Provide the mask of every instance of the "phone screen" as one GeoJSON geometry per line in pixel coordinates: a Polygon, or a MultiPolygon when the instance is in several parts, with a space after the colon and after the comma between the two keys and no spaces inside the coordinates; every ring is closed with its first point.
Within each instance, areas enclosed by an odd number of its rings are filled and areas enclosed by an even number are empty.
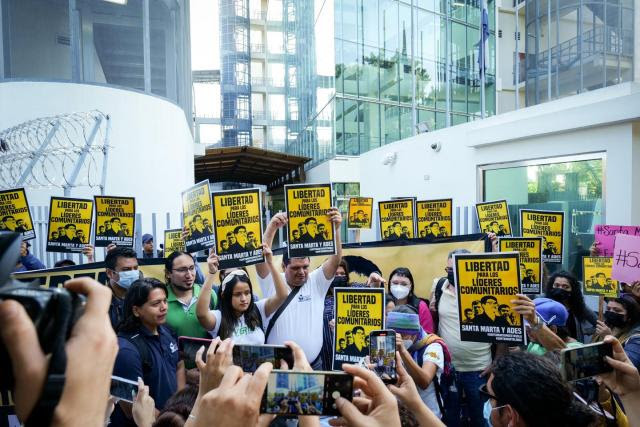
{"type": "Polygon", "coordinates": [[[612,344],[601,342],[599,343],[591,344],[576,348],[566,349],[562,351],[562,372],[566,381],[573,381],[612,371],[614,369],[605,361],[604,356],[613,357],[612,344]]]}
{"type": "Polygon", "coordinates": [[[195,338],[191,337],[180,336],[178,339],[178,344],[181,360],[187,360],[194,361],[196,354],[200,347],[204,346],[205,348],[202,358],[206,363],[206,354],[210,344],[212,340],[210,339],[195,338]]]}
{"type": "Polygon", "coordinates": [[[261,409],[261,413],[277,414],[287,416],[310,415],[340,415],[334,402],[339,396],[351,400],[353,391],[353,377],[345,373],[325,371],[308,372],[273,370],[270,374],[263,398],[261,409]]]}
{"type": "Polygon", "coordinates": [[[291,349],[285,346],[265,345],[245,345],[239,344],[234,346],[233,351],[233,364],[241,367],[244,372],[254,372],[262,363],[271,362],[276,369],[281,367],[281,360],[286,361],[289,368],[293,368],[293,357],[291,349]]]}
{"type": "Polygon", "coordinates": [[[373,366],[373,369],[380,378],[386,383],[397,383],[396,364],[396,335],[394,330],[379,330],[370,332],[370,362],[373,366]]]}
{"type": "Polygon", "coordinates": [[[133,403],[133,398],[138,392],[138,386],[137,382],[131,380],[116,376],[112,376],[111,378],[110,395],[121,400],[131,403],[133,403]]]}

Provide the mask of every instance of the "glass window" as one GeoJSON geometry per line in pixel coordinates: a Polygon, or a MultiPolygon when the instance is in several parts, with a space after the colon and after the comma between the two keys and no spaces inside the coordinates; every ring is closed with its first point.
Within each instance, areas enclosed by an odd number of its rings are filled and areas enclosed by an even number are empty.
{"type": "Polygon", "coordinates": [[[435,93],[437,78],[436,67],[434,62],[426,60],[421,61],[416,69],[416,103],[422,105],[433,107],[435,107],[435,93]]]}
{"type": "Polygon", "coordinates": [[[363,29],[361,34],[363,38],[363,43],[368,46],[373,47],[379,47],[380,45],[378,39],[380,35],[378,24],[379,23],[377,1],[375,0],[361,0],[358,2],[362,13],[362,25],[363,29]]]}
{"type": "Polygon", "coordinates": [[[271,84],[276,87],[283,87],[284,85],[285,72],[285,68],[283,63],[275,63],[271,62],[273,63],[269,63],[269,76],[271,84]]]}
{"type": "Polygon", "coordinates": [[[360,76],[359,93],[360,97],[365,97],[379,99],[379,69],[380,59],[378,55],[379,49],[367,46],[364,46],[364,53],[362,57],[361,72],[360,76]]]}
{"type": "Polygon", "coordinates": [[[284,54],[284,45],[283,32],[269,31],[267,33],[267,40],[268,52],[275,54],[284,54]]]}
{"type": "Polygon", "coordinates": [[[400,111],[401,133],[400,138],[402,139],[410,137],[414,134],[413,130],[414,130],[412,114],[412,109],[410,108],[400,107],[400,111]]]}
{"type": "Polygon", "coordinates": [[[387,144],[396,141],[400,139],[400,112],[399,107],[395,106],[387,105],[383,105],[384,113],[384,118],[381,122],[382,135],[383,139],[383,144],[387,144]]]}
{"type": "Polygon", "coordinates": [[[452,111],[467,112],[467,99],[466,95],[467,87],[467,69],[454,68],[451,75],[452,81],[451,85],[452,111]]]}
{"type": "Polygon", "coordinates": [[[280,94],[269,94],[269,104],[270,118],[273,120],[285,120],[285,99],[284,95],[280,94]]]}
{"type": "Polygon", "coordinates": [[[436,129],[435,118],[435,112],[430,110],[417,109],[418,117],[418,123],[425,123],[427,126],[429,131],[433,131],[436,129]]]}
{"type": "Polygon", "coordinates": [[[454,67],[467,68],[468,66],[468,58],[466,44],[466,26],[452,21],[452,39],[451,52],[452,58],[451,60],[454,67]]]}
{"type": "Polygon", "coordinates": [[[252,146],[260,148],[265,148],[265,127],[263,126],[252,126],[252,146]]]}
{"type": "Polygon", "coordinates": [[[381,146],[380,127],[380,105],[376,103],[366,102],[361,102],[360,104],[362,120],[361,125],[361,138],[360,145],[362,154],[363,153],[377,147],[381,146]]]}
{"type": "Polygon", "coordinates": [[[379,29],[381,41],[381,48],[385,50],[394,51],[399,50],[400,43],[400,34],[401,28],[398,27],[398,2],[391,0],[380,0],[379,5],[379,29]]]}
{"type": "Polygon", "coordinates": [[[342,41],[343,67],[342,71],[343,77],[343,93],[347,94],[356,95],[358,94],[358,49],[357,43],[347,42],[349,41],[342,41]]]}
{"type": "Polygon", "coordinates": [[[355,155],[359,154],[359,127],[360,117],[357,101],[345,99],[344,102],[344,109],[343,113],[344,121],[344,152],[338,154],[355,155]]]}
{"type": "Polygon", "coordinates": [[[353,42],[358,42],[357,31],[357,2],[353,0],[342,1],[342,23],[343,21],[342,36],[343,40],[347,40],[353,42]]]}
{"type": "Polygon", "coordinates": [[[412,29],[411,20],[411,7],[404,4],[399,4],[399,17],[401,36],[400,45],[399,68],[399,75],[400,79],[399,88],[399,101],[403,103],[412,103],[412,88],[413,80],[412,75],[413,71],[411,53],[411,33],[412,29]]]}
{"type": "Polygon", "coordinates": [[[176,34],[175,10],[172,12],[165,3],[160,3],[149,8],[150,30],[150,54],[151,76],[151,92],[177,101],[177,92],[176,53],[175,49],[177,33],[176,34]]]}
{"type": "Polygon", "coordinates": [[[381,59],[380,68],[380,85],[381,99],[395,102],[399,101],[399,80],[398,76],[399,72],[398,67],[398,52],[381,49],[380,52],[381,59]]]}
{"type": "Polygon", "coordinates": [[[336,154],[340,154],[344,153],[344,130],[343,107],[343,98],[336,98],[335,103],[335,119],[336,149],[336,154]]]}

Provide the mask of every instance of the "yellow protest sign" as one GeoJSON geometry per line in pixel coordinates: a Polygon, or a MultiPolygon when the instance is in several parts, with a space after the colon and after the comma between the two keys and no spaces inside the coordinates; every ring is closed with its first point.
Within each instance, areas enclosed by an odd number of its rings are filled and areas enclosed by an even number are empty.
{"type": "Polygon", "coordinates": [[[259,189],[255,189],[223,191],[212,193],[212,197],[214,213],[214,222],[217,252],[221,269],[246,266],[264,261],[262,246],[261,202],[259,189]]]}
{"type": "Polygon", "coordinates": [[[287,247],[290,257],[304,257],[322,255],[335,254],[336,250],[333,225],[329,219],[328,212],[331,207],[331,186],[327,184],[297,184],[285,186],[286,211],[288,216],[288,233],[289,243],[287,247]]]}
{"type": "Polygon", "coordinates": [[[188,228],[188,235],[185,242],[186,252],[196,252],[210,247],[215,245],[215,241],[213,233],[213,214],[209,189],[209,181],[205,180],[189,188],[182,193],[182,200],[184,223],[188,228]]]}
{"type": "Polygon", "coordinates": [[[510,302],[516,294],[521,293],[521,289],[519,277],[519,255],[516,251],[508,253],[454,254],[454,272],[458,297],[461,341],[500,343],[524,343],[525,337],[522,316],[514,312],[510,302]]]}
{"type": "Polygon", "coordinates": [[[564,212],[560,211],[530,210],[528,209],[520,209],[520,225],[522,237],[535,237],[539,236],[543,238],[543,249],[542,254],[543,258],[543,262],[558,263],[562,263],[563,247],[564,212]]]}
{"type": "Polygon", "coordinates": [[[35,233],[25,192],[23,188],[19,188],[2,191],[0,191],[0,232],[6,231],[22,233],[22,240],[35,239],[35,233]]]}
{"type": "Polygon", "coordinates": [[[612,279],[613,257],[594,257],[588,256],[582,258],[583,266],[583,276],[584,294],[591,295],[601,295],[605,297],[618,297],[618,281],[612,279]]]}
{"type": "Polygon", "coordinates": [[[335,320],[333,370],[340,370],[343,363],[359,363],[362,358],[369,355],[369,335],[371,331],[384,329],[384,305],[385,297],[383,288],[334,288],[335,320]]]}
{"type": "Polygon", "coordinates": [[[510,252],[515,251],[520,253],[520,272],[522,292],[528,294],[539,294],[541,291],[541,285],[543,269],[542,256],[542,238],[538,237],[527,238],[509,237],[501,237],[499,240],[499,248],[500,252],[510,252]]]}
{"type": "Polygon", "coordinates": [[[416,207],[417,219],[418,237],[423,238],[448,237],[452,235],[452,199],[440,199],[438,200],[416,201],[416,207]]]}
{"type": "Polygon", "coordinates": [[[380,222],[380,237],[384,240],[410,239],[415,237],[414,234],[415,219],[414,214],[414,199],[398,199],[396,200],[378,202],[380,222]]]}
{"type": "Polygon", "coordinates": [[[371,229],[373,202],[373,198],[361,197],[350,198],[348,208],[348,229],[371,229]]]}
{"type": "Polygon", "coordinates": [[[512,233],[512,229],[509,214],[508,205],[505,199],[500,201],[496,201],[480,203],[476,203],[476,209],[480,230],[485,233],[494,233],[498,236],[510,236],[512,233]]]}
{"type": "Polygon", "coordinates": [[[93,201],[84,199],[51,197],[46,248],[50,252],[78,252],[82,250],[85,245],[89,243],[91,232],[93,208],[93,201]]]}
{"type": "Polygon", "coordinates": [[[112,243],[118,246],[122,246],[133,247],[134,240],[133,236],[135,232],[135,199],[131,197],[122,197],[94,196],[96,213],[95,228],[96,232],[95,239],[95,247],[105,247],[112,243]]]}
{"type": "Polygon", "coordinates": [[[180,252],[185,252],[185,247],[184,240],[182,240],[182,229],[175,229],[165,230],[164,233],[163,254],[166,259],[172,253],[177,251],[180,252]]]}

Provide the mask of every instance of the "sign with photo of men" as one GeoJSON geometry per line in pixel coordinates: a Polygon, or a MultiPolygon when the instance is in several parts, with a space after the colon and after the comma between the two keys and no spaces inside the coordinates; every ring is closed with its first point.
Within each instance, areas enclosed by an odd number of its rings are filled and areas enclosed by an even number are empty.
{"type": "Polygon", "coordinates": [[[583,266],[583,278],[584,294],[589,295],[601,295],[605,297],[617,297],[619,288],[617,280],[612,279],[613,257],[595,257],[587,256],[582,258],[583,266]]]}
{"type": "Polygon", "coordinates": [[[182,204],[183,208],[184,224],[188,229],[188,233],[185,243],[186,251],[192,253],[208,248],[215,245],[215,241],[213,233],[213,214],[211,202],[211,197],[209,189],[209,181],[205,180],[189,188],[182,193],[182,204]]]}
{"type": "Polygon", "coordinates": [[[119,246],[133,247],[135,228],[135,199],[131,197],[118,197],[94,196],[96,213],[95,228],[96,232],[95,239],[95,247],[105,247],[112,243],[119,246]]]}
{"type": "Polygon", "coordinates": [[[22,240],[28,240],[36,238],[32,219],[30,213],[29,207],[25,192],[23,188],[0,191],[0,232],[5,231],[22,233],[22,240]]]}
{"type": "Polygon", "coordinates": [[[378,202],[380,222],[380,235],[382,240],[389,240],[410,239],[415,237],[414,232],[415,223],[414,208],[414,199],[396,199],[394,200],[378,202]]]}
{"type": "Polygon", "coordinates": [[[347,229],[370,229],[372,222],[373,198],[363,197],[355,197],[349,199],[348,212],[348,222],[347,229]]]}
{"type": "Polygon", "coordinates": [[[46,247],[48,252],[81,252],[84,246],[88,244],[91,234],[93,207],[93,200],[69,198],[52,197],[50,203],[49,219],[48,226],[47,243],[46,247]]]}
{"type": "Polygon", "coordinates": [[[416,201],[417,226],[418,230],[417,237],[426,238],[447,237],[452,235],[452,199],[442,199],[438,200],[416,201]]]}

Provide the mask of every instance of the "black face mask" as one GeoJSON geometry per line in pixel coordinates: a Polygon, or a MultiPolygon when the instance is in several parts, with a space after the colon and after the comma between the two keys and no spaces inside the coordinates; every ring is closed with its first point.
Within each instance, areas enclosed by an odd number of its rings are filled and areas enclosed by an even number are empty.
{"type": "Polygon", "coordinates": [[[571,296],[571,292],[564,289],[558,288],[551,288],[548,297],[558,302],[564,302],[568,300],[571,296]]]}
{"type": "Polygon", "coordinates": [[[455,279],[453,271],[449,271],[448,273],[447,271],[447,279],[449,283],[453,286],[455,286],[455,279]]]}
{"type": "Polygon", "coordinates": [[[625,321],[624,316],[625,315],[611,311],[606,311],[604,314],[604,320],[606,324],[610,327],[616,327],[621,328],[625,325],[625,321]]]}
{"type": "Polygon", "coordinates": [[[331,288],[338,287],[344,287],[348,286],[347,281],[347,277],[345,276],[335,276],[330,286],[331,288]]]}

